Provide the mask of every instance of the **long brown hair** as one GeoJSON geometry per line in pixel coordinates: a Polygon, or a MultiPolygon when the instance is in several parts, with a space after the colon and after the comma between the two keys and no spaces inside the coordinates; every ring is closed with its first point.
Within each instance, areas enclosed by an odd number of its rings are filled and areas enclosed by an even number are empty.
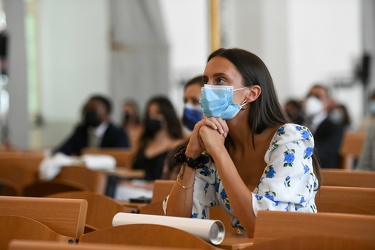
{"type": "MultiPolygon", "coordinates": [[[[276,126],[290,122],[290,121],[281,106],[275,89],[271,75],[263,61],[256,55],[243,49],[235,48],[228,49],[220,48],[209,55],[207,62],[217,56],[225,58],[231,62],[237,69],[243,77],[243,84],[248,87],[256,85],[260,86],[262,92],[258,98],[250,106],[250,114],[248,118],[248,123],[250,127],[253,140],[253,148],[257,147],[254,142],[254,135],[262,133],[267,128],[276,126]]],[[[321,178],[320,169],[320,165],[316,155],[316,151],[314,148],[313,160],[313,168],[319,182],[319,189],[321,178]]]]}

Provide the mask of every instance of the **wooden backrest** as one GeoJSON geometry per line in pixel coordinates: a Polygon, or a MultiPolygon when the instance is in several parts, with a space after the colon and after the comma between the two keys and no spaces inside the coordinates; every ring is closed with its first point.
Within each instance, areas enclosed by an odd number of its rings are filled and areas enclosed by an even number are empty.
{"type": "MultiPolygon", "coordinates": [[[[153,186],[153,194],[151,204],[141,207],[139,213],[146,214],[160,215],[164,215],[162,207],[162,203],[165,198],[170,192],[173,187],[175,180],[155,180],[153,186]]],[[[222,221],[225,227],[227,232],[235,232],[238,231],[231,226],[231,216],[224,212],[222,208],[218,206],[210,207],[210,219],[213,219],[222,221]]]]}
{"type": "Polygon", "coordinates": [[[53,180],[60,180],[67,181],[78,184],[85,187],[87,191],[95,192],[97,193],[104,194],[105,190],[106,182],[106,174],[100,171],[95,171],[83,166],[68,166],[61,168],[60,173],[53,180]]]}
{"type": "Polygon", "coordinates": [[[86,227],[88,227],[92,230],[96,230],[112,226],[112,220],[115,215],[119,212],[134,212],[134,209],[128,208],[118,203],[114,200],[106,196],[97,193],[91,192],[81,192],[69,192],[59,193],[47,196],[53,198],[61,198],[82,199],[86,200],[88,203],[87,215],[86,220],[86,227]]]}
{"type": "Polygon", "coordinates": [[[80,199],[43,198],[27,197],[8,197],[4,196],[0,198],[0,215],[12,215],[29,217],[42,223],[57,233],[77,239],[83,234],[85,225],[88,204],[86,200],[80,199]]]}
{"type": "Polygon", "coordinates": [[[70,249],[75,250],[125,250],[123,249],[130,250],[190,250],[187,248],[151,247],[133,245],[126,245],[126,248],[122,245],[108,244],[84,243],[81,243],[72,245],[62,244],[58,242],[44,241],[19,240],[12,240],[9,245],[9,250],[66,250],[70,249]]]}
{"type": "Polygon", "coordinates": [[[262,210],[258,212],[256,220],[254,236],[254,243],[260,242],[266,240],[270,240],[280,238],[299,236],[303,236],[324,235],[328,237],[341,237],[366,242],[370,244],[375,244],[375,216],[347,214],[325,213],[303,213],[293,212],[271,211],[262,210]]]}
{"type": "Polygon", "coordinates": [[[360,156],[365,140],[366,136],[364,132],[346,132],[343,137],[343,139],[339,151],[342,158],[341,167],[341,168],[348,169],[353,169],[354,165],[354,159],[360,156]]]}
{"type": "Polygon", "coordinates": [[[169,194],[174,185],[175,181],[176,180],[155,180],[153,184],[153,192],[152,196],[151,203],[163,201],[169,194]]]}
{"type": "Polygon", "coordinates": [[[43,159],[44,155],[40,153],[19,153],[9,152],[7,153],[0,153],[0,178],[8,180],[18,185],[21,189],[25,186],[34,182],[38,180],[38,176],[39,166],[43,159]]]}
{"type": "Polygon", "coordinates": [[[344,213],[354,214],[375,215],[375,188],[348,187],[330,186],[321,186],[315,198],[316,205],[319,212],[323,212],[344,213]]]}
{"type": "Polygon", "coordinates": [[[322,235],[302,235],[304,236],[285,237],[266,241],[262,242],[257,242],[253,245],[242,248],[242,250],[288,250],[293,249],[316,250],[348,249],[364,250],[367,249],[374,249],[375,245],[357,240],[340,237],[329,237],[322,235]]]}
{"type": "Polygon", "coordinates": [[[10,242],[15,239],[34,240],[54,241],[58,241],[65,242],[66,245],[69,242],[74,242],[76,239],[72,238],[58,234],[42,223],[36,220],[27,217],[19,216],[10,216],[0,215],[0,249],[7,249],[10,242]]]}
{"type": "Polygon", "coordinates": [[[0,177],[0,196],[21,196],[22,194],[22,188],[18,184],[8,180],[0,177]]]}
{"type": "Polygon", "coordinates": [[[146,224],[132,224],[128,225],[124,225],[106,228],[88,233],[81,236],[79,242],[84,243],[118,244],[160,247],[178,247],[194,249],[217,249],[217,248],[200,238],[194,235],[179,229],[174,228],[162,225],[146,224]]]}
{"type": "Polygon", "coordinates": [[[375,188],[375,172],[367,171],[341,170],[343,169],[321,169],[322,181],[322,185],[327,186],[336,186],[359,187],[364,187],[375,188]]]}
{"type": "Polygon", "coordinates": [[[53,181],[40,182],[36,182],[31,184],[24,187],[22,191],[22,195],[28,197],[43,197],[54,194],[62,192],[75,191],[88,191],[87,187],[76,182],[67,180],[51,180],[53,181]]]}
{"type": "Polygon", "coordinates": [[[84,148],[82,151],[82,155],[89,154],[97,154],[108,155],[113,156],[116,160],[116,166],[121,167],[132,168],[132,164],[135,153],[135,151],[130,149],[118,148],[84,148]]]}

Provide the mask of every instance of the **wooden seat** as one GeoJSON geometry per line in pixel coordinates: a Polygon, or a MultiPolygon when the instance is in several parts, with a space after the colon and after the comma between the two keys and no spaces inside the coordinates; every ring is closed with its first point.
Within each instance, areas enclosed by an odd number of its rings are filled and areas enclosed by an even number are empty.
{"type": "Polygon", "coordinates": [[[270,211],[262,210],[258,212],[255,226],[254,239],[254,243],[281,238],[304,236],[318,236],[323,235],[327,237],[342,237],[368,243],[368,244],[375,245],[375,216],[347,214],[325,213],[304,213],[292,212],[270,211]]]}
{"type": "Polygon", "coordinates": [[[134,245],[126,245],[126,248],[122,245],[108,244],[81,243],[72,245],[62,244],[58,242],[44,241],[19,240],[12,240],[9,245],[9,250],[70,250],[68,249],[77,250],[125,250],[123,249],[130,250],[185,250],[190,250],[187,248],[180,248],[158,247],[149,247],[134,245]]]}
{"type": "MultiPolygon", "coordinates": [[[[162,206],[163,201],[169,194],[175,182],[174,180],[155,180],[153,186],[153,195],[151,200],[151,204],[146,205],[141,207],[139,213],[143,214],[164,215],[164,212],[162,206]]],[[[231,224],[231,216],[224,212],[222,208],[218,206],[210,207],[210,219],[222,221],[226,229],[226,232],[237,232],[237,229],[233,228],[231,224]]]]}
{"type": "Polygon", "coordinates": [[[0,178],[0,196],[20,196],[22,195],[22,191],[21,187],[17,184],[9,180],[0,178]]]}
{"type": "Polygon", "coordinates": [[[54,180],[65,180],[79,184],[86,187],[88,191],[104,194],[106,186],[106,174],[100,171],[95,171],[83,166],[68,166],[62,168],[59,174],[56,176],[54,180]]]}
{"type": "Polygon", "coordinates": [[[9,216],[2,215],[0,218],[0,249],[7,249],[10,242],[15,239],[34,240],[55,241],[64,242],[66,245],[69,242],[73,243],[73,240],[69,237],[61,235],[52,230],[48,227],[42,223],[36,220],[27,217],[19,216],[9,216]]]}
{"type": "Polygon", "coordinates": [[[51,180],[53,181],[40,182],[36,182],[29,185],[25,187],[24,188],[22,192],[23,196],[30,197],[43,197],[54,194],[63,192],[76,191],[88,191],[87,187],[84,186],[79,183],[74,182],[66,180],[51,180]]]}
{"type": "Polygon", "coordinates": [[[341,145],[339,150],[341,158],[341,168],[346,169],[353,169],[355,164],[354,164],[355,159],[359,157],[362,151],[362,150],[366,136],[364,132],[346,132],[344,135],[341,145]]]}
{"type": "Polygon", "coordinates": [[[202,239],[185,231],[163,225],[145,224],[131,224],[129,225],[124,225],[106,228],[91,232],[81,236],[79,242],[84,243],[118,244],[160,247],[167,247],[197,249],[218,249],[202,239]]]}
{"type": "Polygon", "coordinates": [[[17,185],[18,189],[22,190],[24,186],[28,185],[34,182],[38,181],[38,176],[39,166],[43,159],[45,155],[38,153],[28,153],[10,152],[5,153],[0,153],[0,178],[3,180],[7,180],[17,185]]]}
{"type": "Polygon", "coordinates": [[[318,212],[345,213],[354,214],[375,215],[375,188],[348,187],[328,186],[322,186],[315,197],[315,201],[318,211],[318,212]]]}
{"type": "Polygon", "coordinates": [[[84,230],[88,204],[86,200],[80,199],[43,198],[27,197],[14,197],[2,196],[0,199],[0,207],[1,215],[9,215],[29,217],[42,223],[49,228],[59,234],[70,237],[70,239],[75,240],[79,238],[83,234],[84,230]]]}
{"type": "Polygon", "coordinates": [[[76,192],[68,192],[53,194],[48,197],[55,198],[62,198],[83,199],[88,202],[88,207],[87,212],[85,233],[96,230],[112,226],[112,220],[115,215],[120,212],[134,212],[134,209],[124,207],[124,206],[118,203],[114,200],[106,196],[92,192],[76,192]]]}
{"type": "Polygon", "coordinates": [[[153,192],[152,196],[151,203],[162,201],[168,196],[172,189],[174,185],[175,181],[173,180],[155,180],[153,184],[153,192]]]}
{"type": "Polygon", "coordinates": [[[108,155],[113,156],[116,160],[116,166],[119,167],[132,168],[132,164],[135,152],[134,150],[121,148],[84,148],[82,151],[82,155],[89,154],[97,154],[108,155]]]}
{"type": "Polygon", "coordinates": [[[302,235],[304,236],[285,237],[277,239],[256,243],[250,246],[242,248],[242,250],[276,250],[274,249],[283,250],[297,249],[312,250],[317,250],[348,249],[357,249],[359,250],[372,249],[374,246],[368,243],[357,240],[340,237],[329,237],[322,235],[302,235]]]}
{"type": "Polygon", "coordinates": [[[335,186],[358,187],[362,187],[375,188],[375,172],[367,171],[341,170],[343,169],[321,169],[322,181],[322,186],[335,186]]]}

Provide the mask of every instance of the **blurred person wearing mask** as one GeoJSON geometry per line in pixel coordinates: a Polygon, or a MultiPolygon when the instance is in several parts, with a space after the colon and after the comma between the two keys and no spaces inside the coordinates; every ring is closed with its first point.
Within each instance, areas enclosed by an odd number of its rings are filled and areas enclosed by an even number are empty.
{"type": "Polygon", "coordinates": [[[296,124],[303,124],[304,122],[304,116],[303,109],[302,105],[300,101],[293,99],[289,99],[285,104],[284,108],[285,112],[292,122],[296,124]]]}
{"type": "Polygon", "coordinates": [[[200,121],[203,117],[203,112],[201,106],[199,102],[201,93],[201,89],[204,85],[201,75],[193,78],[186,83],[184,87],[184,95],[183,99],[184,103],[184,108],[182,120],[184,127],[188,129],[189,135],[194,128],[196,123],[200,121]]]}
{"type": "Polygon", "coordinates": [[[163,171],[162,179],[168,179],[175,180],[178,173],[180,169],[181,164],[176,162],[174,157],[180,147],[187,145],[189,136],[194,128],[195,124],[201,120],[204,116],[200,103],[201,89],[204,85],[202,75],[198,75],[185,83],[184,88],[184,92],[183,97],[184,107],[182,119],[185,140],[180,144],[175,147],[175,149],[171,150],[167,157],[163,171]]]}
{"type": "Polygon", "coordinates": [[[124,130],[110,121],[111,103],[106,97],[99,95],[94,95],[88,99],[82,110],[82,121],[76,127],[71,136],[58,147],[55,151],[55,153],[60,152],[69,155],[80,155],[83,148],[91,147],[94,148],[128,148],[129,144],[128,137],[124,130]]]}
{"type": "Polygon", "coordinates": [[[128,99],[123,102],[122,111],[122,125],[125,131],[125,132],[129,137],[131,144],[130,144],[132,149],[137,147],[138,139],[142,130],[142,127],[139,115],[138,106],[135,100],[129,99],[128,99]]]}
{"type": "Polygon", "coordinates": [[[345,105],[343,104],[335,104],[332,108],[329,113],[329,117],[333,123],[343,126],[344,132],[353,130],[352,128],[350,116],[348,111],[345,105]]]}
{"type": "Polygon", "coordinates": [[[138,146],[133,163],[133,169],[141,169],[146,172],[145,179],[148,181],[152,181],[157,179],[161,179],[166,158],[172,148],[173,149],[183,141],[183,132],[181,122],[172,104],[168,98],[163,96],[156,96],[149,100],[146,106],[146,112],[143,121],[144,127],[139,139],[138,146]]]}
{"type": "Polygon", "coordinates": [[[332,121],[329,116],[329,112],[332,107],[333,101],[329,94],[328,89],[324,86],[318,84],[311,87],[306,98],[304,105],[306,120],[306,125],[313,134],[319,160],[322,168],[339,168],[340,164],[340,157],[339,150],[343,136],[344,130],[343,126],[332,121]]]}

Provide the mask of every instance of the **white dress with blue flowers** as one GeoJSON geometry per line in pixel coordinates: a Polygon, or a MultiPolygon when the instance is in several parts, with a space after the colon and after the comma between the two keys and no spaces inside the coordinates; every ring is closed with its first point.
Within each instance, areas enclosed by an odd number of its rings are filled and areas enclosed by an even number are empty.
{"type": "MultiPolygon", "coordinates": [[[[253,197],[253,202],[249,205],[255,214],[260,210],[296,211],[301,212],[317,212],[314,200],[318,181],[313,171],[312,156],[314,145],[313,136],[307,127],[294,124],[284,124],[275,134],[264,157],[264,159],[267,165],[256,188],[252,193],[253,197]]],[[[196,174],[194,187],[192,217],[195,218],[209,218],[209,207],[219,205],[228,213],[232,215],[232,226],[242,229],[240,223],[233,212],[227,197],[218,172],[214,163],[210,161],[205,168],[196,170],[196,174]]],[[[164,209],[166,212],[167,198],[164,203],[164,209]]]]}

